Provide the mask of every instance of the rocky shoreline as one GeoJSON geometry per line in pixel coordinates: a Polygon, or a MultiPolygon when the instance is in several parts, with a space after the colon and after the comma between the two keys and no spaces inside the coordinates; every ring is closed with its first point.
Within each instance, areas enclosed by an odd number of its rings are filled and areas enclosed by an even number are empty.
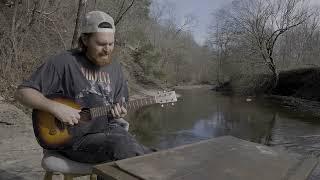
{"type": "Polygon", "coordinates": [[[299,112],[307,114],[308,116],[315,117],[320,117],[320,103],[319,101],[315,101],[309,100],[293,97],[286,96],[272,95],[264,95],[263,98],[275,103],[279,104],[282,107],[290,111],[299,112]]]}
{"type": "Polygon", "coordinates": [[[0,102],[0,136],[2,137],[0,141],[0,179],[6,180],[7,179],[17,180],[22,179],[31,179],[29,180],[39,179],[43,178],[44,171],[41,167],[42,148],[37,143],[33,134],[32,123],[31,119],[22,111],[13,105],[2,102],[0,102]]]}

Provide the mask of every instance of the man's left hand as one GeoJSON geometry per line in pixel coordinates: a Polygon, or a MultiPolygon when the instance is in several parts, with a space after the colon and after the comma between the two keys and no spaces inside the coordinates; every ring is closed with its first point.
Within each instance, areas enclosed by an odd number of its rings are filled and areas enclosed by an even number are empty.
{"type": "Polygon", "coordinates": [[[124,106],[120,106],[120,105],[118,102],[111,110],[111,112],[113,116],[113,117],[117,119],[118,118],[122,118],[126,116],[127,115],[127,111],[125,107],[124,106]]]}

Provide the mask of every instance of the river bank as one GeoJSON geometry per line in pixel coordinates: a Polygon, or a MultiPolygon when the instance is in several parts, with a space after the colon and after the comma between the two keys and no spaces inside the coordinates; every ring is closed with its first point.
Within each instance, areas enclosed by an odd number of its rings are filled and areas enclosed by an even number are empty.
{"type": "MultiPolygon", "coordinates": [[[[303,112],[308,114],[314,116],[320,117],[320,68],[303,68],[301,69],[297,69],[286,71],[280,72],[279,76],[279,80],[277,85],[271,92],[267,92],[268,87],[271,87],[270,80],[271,76],[266,74],[258,75],[252,83],[249,83],[250,85],[244,87],[238,86],[241,83],[228,81],[224,83],[219,86],[213,88],[213,90],[220,92],[231,94],[236,94],[242,96],[255,96],[264,98],[278,104],[288,110],[295,111],[303,112]],[[239,88],[241,93],[239,93],[239,88]]],[[[237,79],[234,81],[245,81],[237,79]]]]}
{"type": "MultiPolygon", "coordinates": [[[[130,89],[130,93],[129,100],[133,100],[140,99],[152,96],[156,96],[158,93],[159,92],[169,91],[182,90],[201,89],[211,89],[215,86],[211,85],[204,84],[194,85],[183,85],[173,86],[169,86],[165,88],[161,87],[147,86],[147,87],[139,85],[134,85],[130,84],[129,89],[130,89]]],[[[176,92],[177,97],[178,97],[182,96],[180,95],[176,92]]]]}
{"type": "Polygon", "coordinates": [[[309,116],[314,117],[320,117],[320,102],[318,101],[307,100],[305,99],[287,96],[271,95],[266,95],[262,97],[274,103],[276,103],[280,105],[280,106],[289,111],[305,113],[306,114],[309,116]]]}

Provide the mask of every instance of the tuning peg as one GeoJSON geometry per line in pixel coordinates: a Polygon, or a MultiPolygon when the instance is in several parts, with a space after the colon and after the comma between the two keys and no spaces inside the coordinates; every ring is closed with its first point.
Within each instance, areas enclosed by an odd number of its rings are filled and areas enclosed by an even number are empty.
{"type": "Polygon", "coordinates": [[[162,103],[161,105],[162,109],[164,106],[162,103]]]}
{"type": "Polygon", "coordinates": [[[166,93],[166,90],[162,91],[165,93],[166,93]]]}
{"type": "Polygon", "coordinates": [[[173,106],[176,104],[172,103],[170,104],[173,106]]]}

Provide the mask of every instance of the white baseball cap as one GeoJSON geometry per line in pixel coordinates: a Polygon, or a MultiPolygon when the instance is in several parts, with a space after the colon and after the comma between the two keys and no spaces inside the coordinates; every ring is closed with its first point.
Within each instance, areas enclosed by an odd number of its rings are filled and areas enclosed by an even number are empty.
{"type": "Polygon", "coordinates": [[[89,12],[85,15],[84,20],[82,23],[82,27],[81,32],[84,33],[106,32],[111,32],[115,33],[115,27],[113,18],[110,15],[105,13],[101,11],[93,11],[89,12]],[[107,24],[108,26],[109,27],[105,27],[104,24],[107,24]],[[110,26],[111,24],[111,28],[110,26]]]}

